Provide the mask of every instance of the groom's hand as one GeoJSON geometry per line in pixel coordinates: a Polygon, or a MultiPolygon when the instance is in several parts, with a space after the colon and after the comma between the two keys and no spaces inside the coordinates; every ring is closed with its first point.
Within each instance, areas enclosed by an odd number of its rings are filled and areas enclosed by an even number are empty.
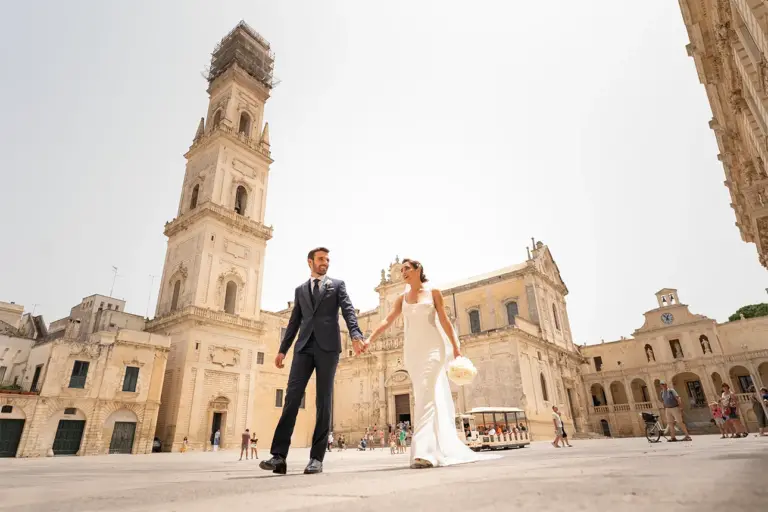
{"type": "Polygon", "coordinates": [[[275,365],[278,369],[282,369],[284,367],[284,363],[283,362],[286,354],[278,353],[275,359],[275,365]]]}
{"type": "Polygon", "coordinates": [[[363,339],[357,338],[353,340],[353,349],[355,353],[355,355],[359,355],[363,352],[365,348],[363,343],[363,339]]]}

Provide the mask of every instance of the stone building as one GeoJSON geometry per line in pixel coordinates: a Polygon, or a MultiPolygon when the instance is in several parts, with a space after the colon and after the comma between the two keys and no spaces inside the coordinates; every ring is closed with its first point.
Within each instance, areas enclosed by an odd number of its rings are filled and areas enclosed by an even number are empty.
{"type": "Polygon", "coordinates": [[[768,268],[768,171],[768,43],[768,4],[760,0],[679,0],[690,42],[687,46],[688,54],[693,58],[700,82],[704,85],[713,115],[709,125],[714,130],[719,151],[718,159],[722,162],[725,173],[725,184],[729,189],[737,226],[744,241],[756,244],[760,262],[768,268]]]}
{"type": "MultiPolygon", "coordinates": [[[[0,390],[0,456],[31,457],[53,455],[87,455],[109,453],[147,453],[151,452],[167,354],[170,340],[164,336],[116,327],[89,334],[86,339],[69,339],[64,336],[37,339],[25,345],[24,367],[14,385],[0,390]]],[[[0,338],[0,347],[9,342],[4,338],[0,338]]],[[[17,337],[16,346],[22,346],[17,337]]]]}
{"type": "MultiPolygon", "coordinates": [[[[448,315],[458,332],[463,353],[474,362],[479,371],[474,383],[462,388],[451,386],[457,412],[483,406],[516,406],[526,410],[533,436],[549,437],[552,431],[551,405],[559,406],[571,430],[582,431],[586,422],[586,402],[579,376],[580,356],[572,340],[565,299],[568,291],[548,248],[539,241],[534,246],[526,262],[437,288],[442,290],[448,315]]],[[[344,348],[337,372],[334,392],[333,429],[356,441],[369,426],[384,427],[413,419],[413,395],[411,381],[403,366],[403,323],[402,317],[362,356],[354,358],[348,334],[344,334],[344,348]]],[[[397,297],[403,293],[405,286],[400,277],[401,263],[397,260],[390,266],[388,274],[383,270],[378,287],[379,307],[359,315],[360,328],[369,335],[389,313],[397,297]]]]}
{"type": "MultiPolygon", "coordinates": [[[[166,449],[177,450],[186,436],[192,449],[206,449],[214,431],[221,430],[221,447],[239,446],[241,434],[247,427],[259,437],[261,446],[269,446],[282,403],[281,389],[285,389],[290,361],[283,371],[272,366],[281,328],[286,322],[281,316],[260,311],[266,245],[273,231],[264,221],[271,156],[268,125],[264,121],[264,107],[273,86],[273,55],[267,42],[242,21],[214,48],[208,75],[209,106],[206,116],[201,119],[191,147],[185,155],[187,163],[181,190],[177,217],[164,226],[168,244],[155,319],[148,324],[147,331],[169,335],[172,340],[165,376],[157,434],[166,449]]],[[[307,445],[315,414],[300,413],[294,438],[297,446],[307,445]]]]}
{"type": "Polygon", "coordinates": [[[768,385],[768,318],[764,317],[719,324],[706,316],[691,313],[687,305],[681,303],[676,289],[663,289],[656,293],[657,307],[645,313],[645,322],[634,334],[632,338],[580,347],[586,362],[582,367],[583,391],[589,398],[589,428],[613,436],[644,435],[644,425],[639,414],[646,411],[661,414],[660,381],[664,380],[677,391],[683,402],[683,418],[693,433],[715,432],[707,404],[720,398],[722,383],[727,383],[739,394],[742,416],[753,431],[756,423],[747,392],[750,385],[768,385]]]}

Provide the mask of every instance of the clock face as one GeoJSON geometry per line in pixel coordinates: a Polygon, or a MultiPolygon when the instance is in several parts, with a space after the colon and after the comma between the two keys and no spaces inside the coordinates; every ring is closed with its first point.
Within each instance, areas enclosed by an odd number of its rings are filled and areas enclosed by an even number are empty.
{"type": "Polygon", "coordinates": [[[665,313],[661,315],[661,319],[663,323],[669,325],[673,323],[674,319],[673,315],[670,313],[665,313]]]}

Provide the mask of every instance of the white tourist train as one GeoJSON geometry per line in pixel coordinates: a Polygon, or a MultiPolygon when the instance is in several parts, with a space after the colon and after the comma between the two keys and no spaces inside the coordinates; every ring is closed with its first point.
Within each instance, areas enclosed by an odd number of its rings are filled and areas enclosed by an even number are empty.
{"type": "Polygon", "coordinates": [[[521,409],[513,407],[477,407],[463,414],[456,414],[456,428],[460,438],[474,451],[516,448],[520,448],[530,444],[529,428],[525,412],[521,409]]]}

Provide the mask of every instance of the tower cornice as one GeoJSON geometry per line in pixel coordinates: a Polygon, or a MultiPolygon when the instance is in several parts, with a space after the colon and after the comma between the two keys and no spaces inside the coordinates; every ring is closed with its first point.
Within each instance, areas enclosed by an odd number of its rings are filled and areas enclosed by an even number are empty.
{"type": "Polygon", "coordinates": [[[145,330],[149,332],[158,332],[166,330],[176,325],[187,321],[191,321],[201,325],[215,325],[239,330],[243,330],[255,335],[261,334],[265,331],[264,322],[250,319],[220,311],[217,311],[192,305],[190,305],[178,310],[174,311],[162,316],[157,317],[146,324],[145,330]]]}
{"type": "Polygon", "coordinates": [[[206,148],[219,139],[222,138],[235,143],[244,149],[251,151],[268,165],[272,164],[271,153],[269,144],[265,144],[254,138],[249,137],[229,126],[226,126],[222,123],[215,127],[210,132],[195,139],[187,152],[183,155],[187,160],[191,159],[197,152],[206,148]]]}
{"type": "Polygon", "coordinates": [[[182,231],[186,230],[199,221],[206,217],[211,217],[227,225],[227,226],[246,234],[253,235],[266,241],[272,238],[273,228],[240,215],[233,211],[206,200],[195,208],[166,223],[164,233],[168,238],[182,231]]]}

